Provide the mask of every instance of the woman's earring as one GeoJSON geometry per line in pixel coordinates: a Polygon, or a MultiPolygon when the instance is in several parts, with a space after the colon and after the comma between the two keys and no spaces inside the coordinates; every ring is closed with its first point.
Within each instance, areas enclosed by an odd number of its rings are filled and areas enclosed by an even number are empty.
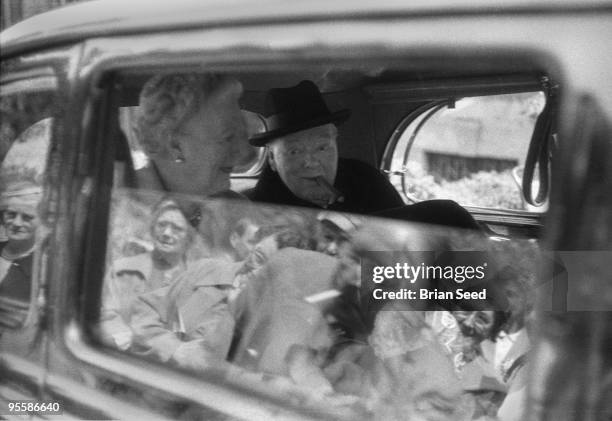
{"type": "Polygon", "coordinates": [[[185,158],[180,149],[181,148],[176,147],[175,149],[174,147],[174,162],[178,164],[181,164],[185,162],[185,158]]]}
{"type": "Polygon", "coordinates": [[[178,164],[181,164],[185,162],[185,158],[180,147],[179,142],[175,141],[174,137],[170,137],[170,150],[172,154],[174,157],[174,162],[178,164]]]}

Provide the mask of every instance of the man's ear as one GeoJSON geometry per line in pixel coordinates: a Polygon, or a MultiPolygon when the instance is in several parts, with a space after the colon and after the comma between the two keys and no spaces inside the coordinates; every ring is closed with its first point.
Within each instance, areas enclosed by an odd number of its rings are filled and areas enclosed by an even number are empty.
{"type": "Polygon", "coordinates": [[[267,157],[268,163],[271,169],[275,172],[277,172],[277,169],[272,148],[268,147],[267,150],[267,157]]]}

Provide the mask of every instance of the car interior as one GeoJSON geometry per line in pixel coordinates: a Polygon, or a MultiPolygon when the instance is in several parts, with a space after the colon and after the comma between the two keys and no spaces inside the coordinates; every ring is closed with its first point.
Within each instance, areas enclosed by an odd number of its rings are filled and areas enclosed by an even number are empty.
{"type": "MultiPolygon", "coordinates": [[[[479,117],[459,117],[453,120],[457,126],[454,142],[470,142],[466,138],[473,137],[472,142],[490,143],[501,142],[501,149],[516,149],[512,157],[496,156],[495,148],[464,145],[463,150],[449,147],[445,156],[443,146],[433,145],[434,155],[454,162],[442,162],[437,166],[462,166],[463,176],[485,171],[513,168],[512,192],[505,191],[499,194],[516,195],[517,204],[500,203],[488,206],[460,202],[491,235],[500,235],[509,238],[537,238],[540,234],[543,215],[547,207],[550,165],[553,148],[551,120],[553,105],[543,108],[548,98],[553,97],[557,88],[553,79],[533,65],[497,66],[497,61],[489,57],[485,64],[476,61],[477,65],[454,64],[454,68],[425,60],[415,60],[415,64],[382,63],[375,65],[346,64],[299,69],[230,71],[244,86],[242,105],[251,133],[265,131],[264,105],[266,92],[271,88],[293,86],[303,80],[313,80],[322,92],[330,109],[349,108],[352,116],[340,127],[337,141],[340,157],[360,160],[378,169],[390,178],[408,205],[424,200],[410,194],[405,173],[410,150],[399,138],[413,136],[410,146],[419,147],[420,139],[416,136],[433,114],[451,110],[464,99],[509,96],[508,101],[517,101],[510,96],[532,93],[539,96],[535,113],[525,109],[512,110],[518,115],[532,112],[531,126],[503,140],[494,138],[496,128],[477,127],[479,117]]],[[[232,187],[238,193],[253,187],[265,161],[261,148],[254,148],[249,160],[233,170],[232,187]]],[[[149,75],[128,73],[116,75],[121,88],[120,101],[122,107],[137,106],[139,89],[149,75]]],[[[506,115],[508,125],[523,124],[512,115],[506,115]]],[[[118,150],[127,152],[124,141],[119,143],[118,150]]],[[[429,193],[432,199],[454,199],[445,196],[436,197],[429,193]]],[[[483,190],[475,195],[487,196],[483,190]]]]}

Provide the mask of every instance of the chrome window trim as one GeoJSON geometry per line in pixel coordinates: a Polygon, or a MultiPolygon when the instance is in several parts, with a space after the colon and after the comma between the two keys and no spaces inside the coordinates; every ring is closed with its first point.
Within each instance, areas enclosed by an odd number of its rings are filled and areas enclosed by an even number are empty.
{"type": "MultiPolygon", "coordinates": [[[[255,3],[247,0],[231,2],[234,7],[227,7],[224,1],[209,1],[203,8],[200,1],[189,0],[157,3],[156,7],[148,7],[145,14],[143,3],[134,1],[131,5],[119,0],[103,2],[82,3],[35,16],[3,32],[0,41],[3,56],[20,53],[40,47],[80,42],[90,38],[150,32],[158,30],[169,31],[180,29],[191,29],[264,24],[327,21],[385,19],[396,19],[479,16],[486,18],[490,16],[563,15],[591,14],[609,10],[610,2],[605,0],[555,0],[541,1],[507,0],[502,4],[485,0],[415,0],[411,2],[393,1],[372,2],[368,0],[339,0],[332,2],[325,0],[314,0],[306,2],[294,2],[262,1],[255,3]]],[[[146,6],[150,5],[151,1],[147,1],[146,6]]]]}
{"type": "MultiPolygon", "coordinates": [[[[14,331],[12,335],[29,335],[36,340],[37,352],[32,354],[32,359],[28,360],[21,355],[0,350],[0,371],[4,371],[3,375],[10,376],[16,382],[39,391],[43,386],[49,368],[50,352],[49,344],[52,327],[51,321],[56,314],[56,308],[49,304],[55,302],[55,288],[53,280],[53,266],[57,263],[50,256],[58,250],[52,245],[58,242],[64,244],[57,237],[58,194],[65,184],[62,180],[64,166],[72,156],[63,149],[70,144],[70,139],[64,136],[65,117],[64,106],[59,106],[54,121],[47,165],[45,185],[49,188],[45,193],[46,200],[43,208],[45,223],[49,228],[49,237],[43,244],[44,250],[35,254],[33,281],[39,285],[32,290],[34,295],[29,303],[28,315],[21,327],[21,331],[14,331]]],[[[10,58],[5,61],[14,61],[10,68],[2,66],[2,77],[9,83],[17,83],[25,77],[44,78],[55,77],[55,82],[49,84],[54,86],[58,103],[64,104],[68,102],[69,95],[67,79],[71,69],[75,69],[80,56],[78,47],[70,46],[10,58]]]]}

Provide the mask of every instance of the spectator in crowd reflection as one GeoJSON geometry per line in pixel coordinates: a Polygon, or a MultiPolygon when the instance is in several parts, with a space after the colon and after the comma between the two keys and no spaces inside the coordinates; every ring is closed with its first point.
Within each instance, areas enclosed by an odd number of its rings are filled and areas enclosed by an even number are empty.
{"type": "Polygon", "coordinates": [[[290,247],[301,249],[312,249],[315,245],[314,240],[298,229],[289,227],[282,225],[267,225],[259,228],[253,240],[255,244],[250,251],[244,262],[241,272],[252,274],[256,270],[266,264],[272,254],[283,248],[290,247]]]}
{"type": "Polygon", "coordinates": [[[516,268],[512,266],[506,266],[500,272],[497,278],[497,284],[509,304],[506,312],[497,312],[493,313],[494,321],[491,327],[489,335],[479,343],[480,356],[474,361],[489,368],[497,380],[501,384],[506,395],[497,413],[498,418],[503,421],[517,421],[523,419],[526,406],[528,372],[526,368],[529,361],[531,345],[527,328],[533,301],[529,293],[530,289],[522,273],[522,268],[516,268]]]}
{"type": "Polygon", "coordinates": [[[132,331],[129,326],[131,322],[131,307],[135,299],[140,295],[156,289],[171,285],[179,274],[187,269],[188,264],[186,254],[193,240],[194,232],[177,203],[171,200],[165,199],[156,205],[152,213],[152,220],[150,226],[150,234],[153,241],[153,250],[133,256],[119,259],[112,263],[105,280],[101,327],[103,335],[112,341],[114,345],[122,349],[128,348],[132,340],[132,331]]]}
{"type": "Polygon", "coordinates": [[[229,242],[234,252],[235,261],[241,261],[247,258],[256,243],[257,235],[259,227],[254,221],[249,218],[241,218],[236,223],[229,236],[229,242]]]}
{"type": "Polygon", "coordinates": [[[315,245],[314,241],[304,233],[296,229],[283,226],[268,225],[262,227],[258,230],[254,241],[256,243],[240,268],[234,281],[234,286],[236,289],[231,296],[233,303],[234,312],[237,319],[241,318],[244,313],[247,306],[253,307],[254,301],[258,301],[257,295],[261,292],[263,285],[250,285],[250,288],[242,294],[242,290],[252,282],[269,260],[271,256],[280,250],[288,247],[307,250],[311,250],[315,245]]]}
{"type": "Polygon", "coordinates": [[[318,225],[317,246],[316,250],[336,258],[340,260],[341,266],[335,278],[335,287],[341,289],[348,285],[359,286],[361,281],[361,265],[354,253],[351,238],[352,234],[358,229],[359,224],[357,218],[339,213],[326,211],[322,211],[317,215],[318,225]]]}
{"type": "Polygon", "coordinates": [[[280,247],[301,244],[297,235],[289,235],[287,231],[276,232],[263,229],[260,233],[259,242],[245,261],[231,262],[223,258],[204,259],[197,262],[188,270],[182,274],[173,286],[142,295],[134,307],[135,316],[132,324],[135,334],[135,351],[184,368],[200,371],[224,366],[234,334],[235,318],[230,302],[232,292],[243,287],[237,279],[241,274],[243,282],[248,277],[248,273],[254,271],[267,261],[268,257],[280,247]]]}
{"type": "Polygon", "coordinates": [[[138,354],[152,357],[160,361],[191,370],[200,371],[213,367],[220,368],[227,355],[234,330],[234,319],[229,308],[228,299],[237,270],[241,267],[242,262],[232,262],[225,258],[206,258],[194,262],[189,269],[181,274],[173,285],[161,288],[142,295],[136,301],[132,308],[132,321],[131,326],[134,332],[134,343],[131,350],[138,354]]]}
{"type": "Polygon", "coordinates": [[[357,228],[356,224],[348,217],[339,213],[324,211],[316,215],[319,222],[319,232],[317,250],[332,256],[336,257],[347,254],[350,250],[350,236],[357,228]]]}
{"type": "Polygon", "coordinates": [[[256,238],[259,225],[251,216],[243,216],[255,211],[246,200],[238,206],[232,201],[209,201],[201,208],[204,213],[199,229],[203,241],[209,245],[210,251],[209,257],[224,257],[232,261],[242,261],[246,259],[256,242],[256,238]]]}
{"type": "Polygon", "coordinates": [[[152,356],[157,359],[181,367],[199,371],[224,367],[234,334],[235,320],[247,311],[246,306],[250,299],[255,299],[250,295],[240,293],[252,277],[280,247],[303,247],[307,244],[302,236],[284,227],[264,227],[258,231],[257,243],[245,261],[231,262],[223,258],[203,259],[195,263],[185,272],[181,274],[174,285],[142,295],[135,304],[132,325],[135,334],[133,350],[138,353],[152,356]]]}
{"type": "Polygon", "coordinates": [[[320,208],[358,213],[371,213],[385,209],[402,206],[404,202],[389,181],[377,170],[360,161],[339,158],[336,139],[338,135],[337,126],[349,117],[350,111],[346,109],[334,112],[329,111],[317,86],[312,81],[302,81],[298,85],[288,88],[278,88],[270,90],[266,99],[267,120],[269,131],[253,136],[249,141],[251,145],[268,148],[267,165],[254,189],[246,194],[251,200],[279,204],[320,208]]]}
{"type": "Polygon", "coordinates": [[[451,313],[457,322],[459,330],[463,338],[463,359],[468,363],[481,356],[491,367],[501,385],[505,385],[512,373],[510,369],[517,358],[522,357],[512,369],[516,369],[526,361],[522,355],[528,351],[529,345],[525,323],[530,311],[530,298],[527,293],[527,286],[522,284],[518,278],[518,271],[507,265],[495,275],[495,285],[487,288],[488,296],[495,292],[499,297],[490,301],[490,309],[481,309],[461,308],[462,302],[458,303],[460,308],[453,309],[451,313]]]}
{"type": "Polygon", "coordinates": [[[33,252],[36,244],[36,235],[39,224],[38,207],[42,194],[42,189],[38,186],[27,183],[16,182],[8,186],[0,195],[0,204],[1,220],[7,240],[0,242],[0,296],[23,301],[29,302],[31,291],[31,276],[33,252]]]}

